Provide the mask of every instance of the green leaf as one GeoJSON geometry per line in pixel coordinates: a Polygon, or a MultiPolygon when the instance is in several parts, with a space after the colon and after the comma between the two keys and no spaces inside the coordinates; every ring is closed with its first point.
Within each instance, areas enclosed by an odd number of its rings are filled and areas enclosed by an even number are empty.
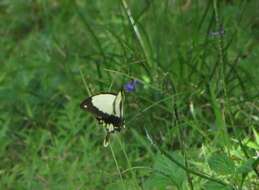
{"type": "MultiPolygon", "coordinates": [[[[180,188],[183,184],[187,180],[186,173],[183,169],[178,166],[172,161],[168,158],[163,155],[160,154],[156,156],[155,161],[154,167],[155,173],[147,183],[151,184],[150,180],[151,180],[155,181],[154,186],[154,188],[161,189],[157,187],[165,187],[165,185],[174,185],[180,188]]],[[[183,157],[175,153],[171,155],[174,157],[175,161],[176,160],[184,165],[183,161],[184,159],[183,157]]]]}
{"type": "MultiPolygon", "coordinates": [[[[252,128],[254,135],[256,144],[259,145],[259,135],[257,131],[253,128],[252,128]]],[[[259,148],[258,145],[257,148],[259,148]]]]}
{"type": "Polygon", "coordinates": [[[144,185],[144,189],[149,190],[162,190],[167,188],[165,187],[168,187],[171,183],[172,185],[172,182],[166,178],[162,176],[155,174],[151,176],[145,181],[144,185]]]}
{"type": "Polygon", "coordinates": [[[253,167],[252,166],[255,161],[255,160],[251,158],[247,160],[242,163],[240,167],[237,168],[237,172],[239,173],[246,174],[253,170],[253,167]]]}
{"type": "Polygon", "coordinates": [[[213,182],[209,181],[210,182],[205,183],[203,189],[210,190],[231,190],[231,187],[225,186],[218,183],[213,182]]]}
{"type": "Polygon", "coordinates": [[[235,173],[235,165],[233,161],[224,153],[213,153],[208,160],[208,163],[211,169],[217,173],[224,175],[233,174],[235,173]]]}
{"type": "Polygon", "coordinates": [[[257,131],[253,128],[252,129],[254,136],[255,137],[251,139],[250,137],[248,141],[248,142],[245,143],[247,147],[254,149],[258,151],[259,149],[259,135],[257,131]]]}
{"type": "Polygon", "coordinates": [[[215,115],[216,121],[217,133],[215,137],[215,142],[222,146],[223,147],[230,144],[228,135],[225,121],[222,113],[222,109],[219,101],[216,96],[216,87],[212,84],[210,89],[211,101],[213,110],[215,115]]]}

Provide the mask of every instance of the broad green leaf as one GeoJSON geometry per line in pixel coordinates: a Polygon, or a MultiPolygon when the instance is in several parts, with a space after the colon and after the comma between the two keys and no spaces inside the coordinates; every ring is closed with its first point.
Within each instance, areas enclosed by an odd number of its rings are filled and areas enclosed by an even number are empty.
{"type": "Polygon", "coordinates": [[[225,186],[218,183],[209,181],[210,182],[208,182],[205,184],[203,189],[208,190],[231,190],[231,187],[225,186]]]}
{"type": "Polygon", "coordinates": [[[211,169],[217,173],[224,175],[233,174],[235,173],[235,165],[233,161],[224,153],[213,153],[208,160],[208,163],[211,169]]]}
{"type": "Polygon", "coordinates": [[[154,174],[155,175],[150,176],[145,182],[144,185],[144,189],[147,190],[162,190],[167,189],[165,188],[171,185],[173,185],[171,181],[168,179],[162,176],[154,174]]]}
{"type": "MultiPolygon", "coordinates": [[[[154,170],[154,176],[150,179],[148,180],[153,180],[157,181],[157,185],[159,186],[168,185],[174,185],[180,188],[186,180],[187,179],[185,171],[168,158],[162,155],[157,155],[155,159],[154,170]]],[[[184,165],[183,160],[184,160],[183,157],[175,153],[171,155],[174,157],[175,161],[176,160],[184,165]]],[[[156,188],[156,183],[154,183],[155,185],[156,188]]],[[[146,182],[149,183],[150,185],[150,182],[146,182]]]]}
{"type": "Polygon", "coordinates": [[[252,159],[246,160],[246,161],[242,163],[240,167],[238,167],[237,172],[239,173],[246,174],[253,170],[252,166],[255,161],[255,160],[251,158],[252,159]]]}

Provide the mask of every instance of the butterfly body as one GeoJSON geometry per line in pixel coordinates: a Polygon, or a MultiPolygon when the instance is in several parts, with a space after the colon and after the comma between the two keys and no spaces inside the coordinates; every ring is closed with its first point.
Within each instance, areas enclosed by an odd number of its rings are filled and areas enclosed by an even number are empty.
{"type": "Polygon", "coordinates": [[[120,131],[123,126],[124,128],[123,109],[123,91],[121,90],[118,94],[110,93],[103,93],[97,94],[88,98],[82,102],[80,106],[82,109],[87,111],[91,113],[95,116],[99,123],[100,124],[104,125],[105,128],[107,132],[107,135],[105,139],[104,145],[108,145],[110,143],[108,142],[110,134],[115,132],[116,131],[120,131]]]}

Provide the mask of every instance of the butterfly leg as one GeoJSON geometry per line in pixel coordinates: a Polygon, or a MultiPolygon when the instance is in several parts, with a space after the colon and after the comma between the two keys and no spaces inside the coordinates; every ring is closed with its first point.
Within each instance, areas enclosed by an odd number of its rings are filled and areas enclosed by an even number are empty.
{"type": "Polygon", "coordinates": [[[107,132],[109,133],[113,133],[115,129],[113,125],[111,124],[107,124],[106,127],[107,132]]]}
{"type": "Polygon", "coordinates": [[[109,145],[110,138],[110,134],[115,132],[116,128],[111,124],[105,124],[106,131],[107,133],[103,143],[103,146],[106,147],[109,145]]]}

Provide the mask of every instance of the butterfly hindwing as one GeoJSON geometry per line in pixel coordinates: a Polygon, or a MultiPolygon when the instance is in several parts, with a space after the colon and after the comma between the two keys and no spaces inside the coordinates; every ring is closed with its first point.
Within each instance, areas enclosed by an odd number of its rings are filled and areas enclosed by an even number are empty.
{"type": "Polygon", "coordinates": [[[114,102],[113,103],[113,111],[116,116],[122,118],[123,116],[123,106],[122,108],[124,96],[123,91],[120,91],[115,98],[114,102]]]}

